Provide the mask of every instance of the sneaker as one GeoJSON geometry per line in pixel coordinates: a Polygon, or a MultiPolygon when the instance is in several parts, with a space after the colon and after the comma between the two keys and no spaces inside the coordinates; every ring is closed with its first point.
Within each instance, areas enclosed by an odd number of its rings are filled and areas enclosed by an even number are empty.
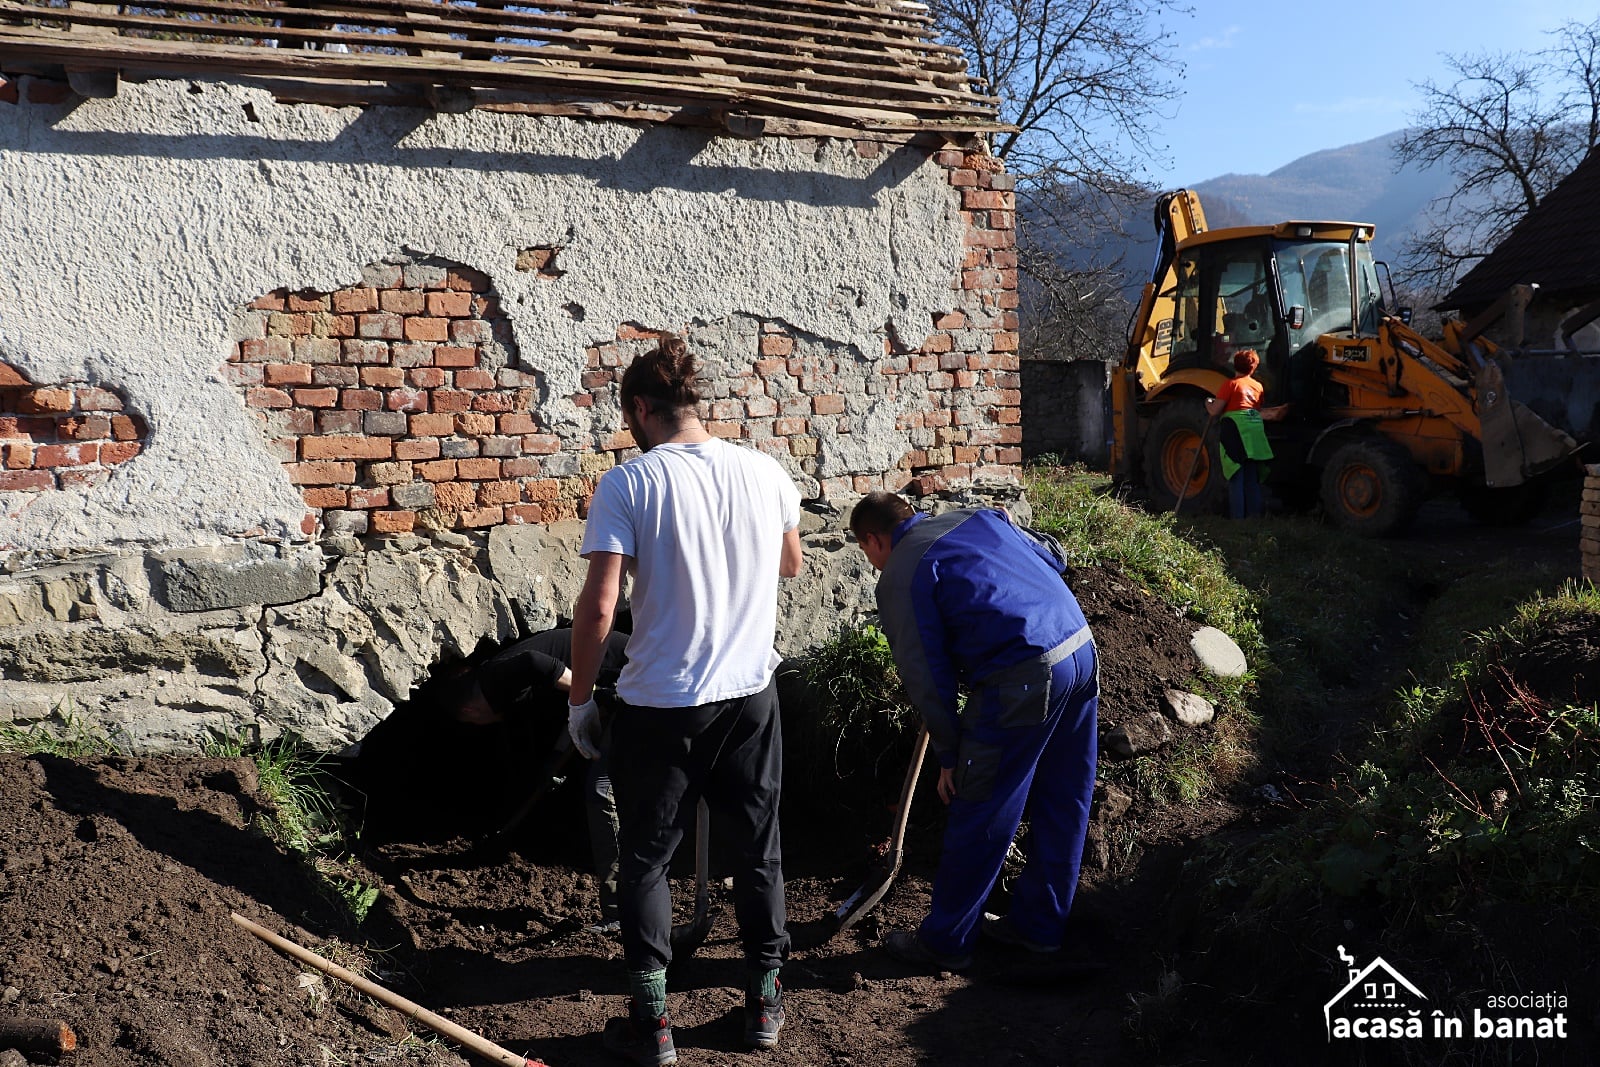
{"type": "Polygon", "coordinates": [[[899,930],[889,932],[882,944],[890,955],[904,962],[920,966],[952,971],[964,970],[972,964],[972,956],[939,953],[927,945],[916,931],[899,930]]]}
{"type": "Polygon", "coordinates": [[[984,913],[981,925],[982,933],[993,940],[1009,945],[1019,947],[1033,953],[1046,954],[1057,952],[1061,947],[1060,943],[1053,945],[1034,941],[1023,936],[1014,927],[1009,916],[984,913]]]}
{"type": "Polygon", "coordinates": [[[748,1045],[756,1049],[771,1049],[777,1045],[779,1034],[785,1023],[785,1013],[782,1001],[782,989],[780,981],[775,996],[770,998],[754,994],[747,994],[745,1005],[745,1038],[748,1045]]]}
{"type": "Polygon", "coordinates": [[[603,1044],[607,1050],[644,1067],[662,1067],[677,1063],[677,1056],[670,1027],[665,1016],[655,1019],[635,1014],[633,1001],[629,999],[628,1014],[608,1020],[603,1032],[603,1044]]]}

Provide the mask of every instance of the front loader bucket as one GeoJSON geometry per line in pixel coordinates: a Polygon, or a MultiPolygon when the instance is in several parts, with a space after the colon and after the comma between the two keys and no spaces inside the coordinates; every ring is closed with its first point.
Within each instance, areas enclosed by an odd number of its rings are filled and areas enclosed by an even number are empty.
{"type": "Polygon", "coordinates": [[[1580,447],[1576,440],[1563,431],[1551,425],[1524,405],[1509,398],[1500,366],[1492,360],[1485,360],[1478,368],[1475,379],[1486,485],[1491,488],[1504,488],[1518,485],[1553,467],[1580,447]]]}

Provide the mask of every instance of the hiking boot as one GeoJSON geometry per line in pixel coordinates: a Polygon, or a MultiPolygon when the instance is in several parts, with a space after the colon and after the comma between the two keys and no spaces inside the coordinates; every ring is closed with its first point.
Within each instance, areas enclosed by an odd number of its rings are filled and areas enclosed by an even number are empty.
{"type": "Polygon", "coordinates": [[[642,1067],[662,1067],[677,1063],[677,1056],[670,1027],[665,1016],[654,1019],[635,1013],[634,1002],[630,999],[628,1005],[628,1015],[609,1019],[603,1031],[603,1044],[607,1050],[642,1067]]]}
{"type": "Polygon", "coordinates": [[[888,953],[903,962],[919,966],[951,971],[964,970],[972,964],[972,956],[940,953],[928,946],[916,931],[898,930],[889,933],[881,943],[888,953]]]}
{"type": "Polygon", "coordinates": [[[981,925],[982,933],[993,940],[1009,945],[1019,947],[1033,953],[1046,954],[1057,952],[1061,947],[1060,943],[1052,945],[1034,941],[1023,936],[1014,928],[1009,915],[998,915],[991,913],[984,913],[981,925]]]}
{"type": "Polygon", "coordinates": [[[777,1045],[779,1033],[785,1022],[785,1013],[782,1001],[781,981],[773,998],[747,993],[745,1004],[745,1038],[748,1045],[755,1049],[771,1049],[777,1045]]]}

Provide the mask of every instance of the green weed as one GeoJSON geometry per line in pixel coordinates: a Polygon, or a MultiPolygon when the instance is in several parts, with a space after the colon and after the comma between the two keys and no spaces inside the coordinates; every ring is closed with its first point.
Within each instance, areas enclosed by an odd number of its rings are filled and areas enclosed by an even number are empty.
{"type": "Polygon", "coordinates": [[[45,754],[74,759],[98,757],[121,754],[126,747],[107,734],[81,721],[69,707],[58,708],[49,720],[32,723],[25,728],[12,723],[0,723],[0,750],[27,755],[45,754]]]}

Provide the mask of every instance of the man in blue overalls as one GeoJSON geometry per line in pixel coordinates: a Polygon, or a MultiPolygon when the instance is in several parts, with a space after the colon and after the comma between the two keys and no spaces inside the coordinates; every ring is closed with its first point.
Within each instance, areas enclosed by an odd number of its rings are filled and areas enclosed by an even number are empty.
{"type": "Polygon", "coordinates": [[[907,691],[925,721],[940,764],[938,791],[950,810],[929,914],[916,931],[891,931],[884,945],[894,956],[919,965],[958,970],[969,965],[979,929],[999,941],[1040,952],[1059,950],[1078,878],[1095,779],[1098,688],[1095,648],[1081,609],[1064,582],[1065,564],[1052,545],[1014,524],[1002,509],[959,509],[933,517],[915,512],[903,498],[882,491],[868,494],[851,513],[850,528],[872,565],[881,572],[876,592],[880,619],[907,691]],[[1010,913],[994,917],[983,912],[1027,804],[1032,839],[1026,866],[1014,885],[1010,913]],[[966,706],[957,704],[960,688],[967,690],[966,706]]]}

